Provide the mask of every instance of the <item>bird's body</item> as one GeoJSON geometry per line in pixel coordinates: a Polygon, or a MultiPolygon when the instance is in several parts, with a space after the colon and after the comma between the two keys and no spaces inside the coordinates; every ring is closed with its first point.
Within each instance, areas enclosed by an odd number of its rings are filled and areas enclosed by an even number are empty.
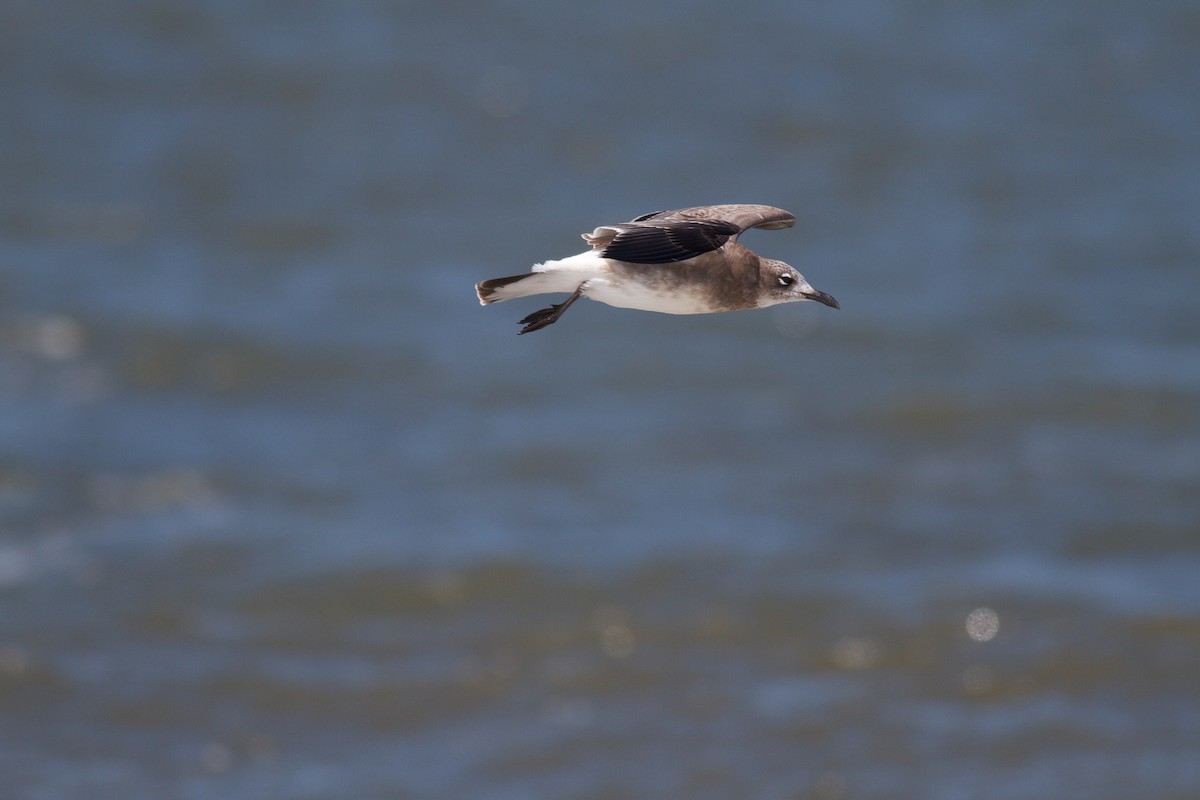
{"type": "Polygon", "coordinates": [[[580,295],[617,307],[673,314],[698,314],[764,307],[781,303],[812,299],[835,308],[839,305],[830,295],[814,290],[796,270],[783,262],[761,258],[735,240],[748,227],[772,229],[792,226],[795,217],[781,209],[758,205],[721,205],[652,213],[626,223],[599,227],[582,237],[592,246],[588,252],[535,265],[531,273],[485,281],[475,285],[481,304],[546,293],[570,293],[567,301],[536,312],[521,321],[523,334],[553,324],[580,295]]]}

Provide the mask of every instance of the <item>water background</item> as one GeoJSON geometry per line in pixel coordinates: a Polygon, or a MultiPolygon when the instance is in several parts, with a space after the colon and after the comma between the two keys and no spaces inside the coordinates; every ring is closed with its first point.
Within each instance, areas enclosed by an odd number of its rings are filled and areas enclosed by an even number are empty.
{"type": "Polygon", "coordinates": [[[1059,798],[1179,800],[1200,797],[1200,17],[1194,2],[624,2],[17,2],[0,8],[0,766],[6,798],[265,798],[1059,798]],[[794,210],[795,229],[747,233],[745,244],[793,264],[844,308],[807,304],[715,316],[669,317],[579,303],[553,327],[518,339],[516,322],[542,299],[479,307],[471,284],[582,250],[579,232],[662,208],[753,201],[794,210]]]}

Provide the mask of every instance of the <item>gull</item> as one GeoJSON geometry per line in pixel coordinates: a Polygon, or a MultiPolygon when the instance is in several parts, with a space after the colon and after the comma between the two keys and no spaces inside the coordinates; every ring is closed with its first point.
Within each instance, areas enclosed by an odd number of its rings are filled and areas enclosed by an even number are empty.
{"type": "Polygon", "coordinates": [[[750,228],[777,229],[791,227],[796,219],[790,212],[770,206],[749,204],[723,204],[649,213],[627,222],[601,226],[581,235],[591,249],[577,255],[534,265],[530,273],[486,280],[475,285],[481,305],[541,294],[568,293],[566,300],[537,311],[520,320],[522,335],[555,323],[575,300],[585,297],[617,307],[672,314],[700,314],[766,307],[788,302],[815,301],[836,309],[841,307],[831,295],[813,288],[797,270],[781,261],[761,257],[737,241],[739,235],[750,228]]]}

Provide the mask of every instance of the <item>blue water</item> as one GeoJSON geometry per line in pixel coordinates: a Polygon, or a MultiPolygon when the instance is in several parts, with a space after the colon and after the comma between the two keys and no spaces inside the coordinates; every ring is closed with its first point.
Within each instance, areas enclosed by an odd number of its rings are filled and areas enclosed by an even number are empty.
{"type": "Polygon", "coordinates": [[[0,776],[12,798],[947,798],[1189,798],[1200,796],[1200,17],[1190,3],[658,4],[117,3],[8,3],[0,11],[0,776]],[[554,327],[518,339],[516,322],[546,298],[479,307],[471,285],[583,249],[578,233],[655,210],[718,202],[767,202],[796,212],[796,228],[746,233],[748,246],[796,266],[843,309],[807,304],[713,316],[671,317],[578,302],[554,327]]]}

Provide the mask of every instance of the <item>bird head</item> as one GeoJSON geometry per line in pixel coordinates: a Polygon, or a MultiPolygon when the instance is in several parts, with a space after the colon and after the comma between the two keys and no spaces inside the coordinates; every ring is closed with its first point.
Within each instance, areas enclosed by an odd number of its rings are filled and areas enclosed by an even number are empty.
{"type": "Polygon", "coordinates": [[[760,267],[760,307],[799,301],[815,301],[836,309],[840,308],[839,304],[831,295],[814,289],[798,271],[784,262],[770,259],[762,259],[760,267]]]}

